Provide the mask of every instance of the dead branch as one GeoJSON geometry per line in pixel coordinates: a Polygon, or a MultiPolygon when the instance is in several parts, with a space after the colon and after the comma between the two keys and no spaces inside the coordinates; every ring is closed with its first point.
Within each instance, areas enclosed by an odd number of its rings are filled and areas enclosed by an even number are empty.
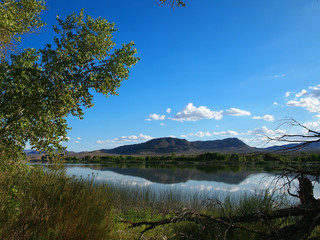
{"type": "Polygon", "coordinates": [[[298,229],[300,225],[306,221],[312,219],[312,223],[308,229],[307,227],[307,233],[310,232],[311,234],[310,228],[315,229],[313,228],[319,224],[320,201],[316,200],[317,204],[311,207],[308,204],[304,205],[303,204],[294,207],[276,210],[269,213],[264,213],[262,212],[237,216],[228,216],[220,217],[216,218],[209,215],[203,214],[193,211],[186,211],[182,213],[171,218],[164,219],[159,221],[149,221],[133,222],[125,220],[121,220],[122,223],[127,223],[131,225],[127,228],[135,228],[141,226],[147,226],[140,234],[140,238],[146,232],[159,226],[182,222],[189,222],[206,225],[217,224],[224,226],[228,228],[240,229],[245,231],[263,236],[272,236],[275,234],[279,236],[279,239],[285,239],[281,236],[288,236],[287,231],[288,231],[294,228],[298,229]],[[300,221],[299,224],[292,226],[291,228],[285,227],[282,229],[278,229],[274,226],[271,226],[271,220],[292,217],[296,216],[306,216],[303,221],[300,221]],[[267,223],[271,227],[271,232],[268,233],[247,227],[240,224],[250,223],[260,221],[267,223]],[[316,213],[318,213],[316,219],[312,216],[316,213]]]}
{"type": "Polygon", "coordinates": [[[273,141],[291,143],[297,143],[297,145],[289,147],[287,146],[283,146],[283,148],[275,151],[276,152],[288,152],[300,150],[306,147],[312,143],[319,142],[320,142],[320,132],[314,130],[300,123],[294,119],[292,118],[288,118],[281,120],[279,127],[284,125],[294,127],[298,127],[303,129],[308,133],[306,134],[284,134],[280,136],[275,137],[265,136],[269,141],[273,141]]]}

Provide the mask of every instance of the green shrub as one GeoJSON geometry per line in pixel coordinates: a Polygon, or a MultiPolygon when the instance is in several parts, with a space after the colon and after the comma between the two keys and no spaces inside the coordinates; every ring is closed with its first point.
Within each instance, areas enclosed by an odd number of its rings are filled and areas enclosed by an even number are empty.
{"type": "Polygon", "coordinates": [[[11,240],[28,239],[32,240],[59,239],[69,240],[74,239],[107,239],[112,229],[113,223],[111,200],[109,192],[103,185],[99,186],[93,184],[93,182],[68,177],[61,171],[53,171],[45,172],[42,170],[16,164],[2,164],[0,168],[0,235],[5,239],[11,240]]]}
{"type": "MultiPolygon", "coordinates": [[[[280,207],[279,205],[275,205],[275,197],[265,192],[246,195],[236,198],[227,197],[222,201],[214,200],[211,207],[208,204],[206,213],[211,216],[216,218],[223,217],[239,216],[251,213],[260,212],[268,213],[269,212],[280,207]]],[[[225,226],[215,223],[210,223],[206,224],[186,222],[182,222],[180,223],[171,225],[174,233],[171,239],[174,240],[184,240],[199,239],[212,240],[210,239],[219,240],[227,239],[238,240],[249,240],[257,239],[257,235],[244,230],[225,226]]],[[[260,221],[238,224],[251,229],[269,230],[269,226],[267,224],[260,221]]],[[[288,201],[280,195],[277,199],[279,204],[284,204],[288,201]]]]}

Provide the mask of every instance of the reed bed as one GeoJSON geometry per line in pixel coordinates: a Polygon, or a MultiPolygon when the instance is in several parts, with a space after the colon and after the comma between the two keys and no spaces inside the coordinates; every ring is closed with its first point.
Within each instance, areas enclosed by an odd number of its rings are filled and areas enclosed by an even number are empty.
{"type": "Polygon", "coordinates": [[[14,163],[15,164],[1,164],[0,169],[0,233],[1,239],[12,240],[20,240],[28,239],[32,240],[59,239],[77,240],[84,239],[108,239],[112,231],[114,218],[112,214],[112,208],[111,195],[105,186],[98,186],[91,181],[87,181],[66,176],[63,171],[56,171],[44,172],[43,170],[14,163]]]}
{"type": "Polygon", "coordinates": [[[173,188],[169,188],[160,190],[152,188],[148,186],[140,187],[142,186],[131,186],[113,183],[106,184],[107,185],[112,195],[114,204],[114,208],[119,210],[121,212],[125,211],[129,209],[135,209],[137,210],[149,208],[154,210],[158,212],[165,213],[171,212],[178,211],[182,209],[193,209],[199,211],[203,211],[205,206],[206,207],[210,206],[206,203],[214,197],[211,194],[204,192],[191,193],[173,188]]]}
{"type": "MultiPolygon", "coordinates": [[[[131,221],[154,221],[171,216],[187,209],[209,214],[213,217],[239,215],[245,213],[262,211],[266,212],[290,203],[283,197],[270,195],[266,192],[240,196],[231,196],[223,197],[202,192],[188,193],[172,188],[164,189],[159,191],[150,187],[130,186],[113,183],[103,184],[94,181],[93,177],[86,180],[79,178],[67,176],[63,170],[55,170],[45,171],[41,168],[16,163],[12,164],[0,164],[0,233],[1,239],[12,240],[39,240],[52,239],[79,240],[83,239],[106,240],[129,240],[138,239],[139,233],[144,227],[128,230],[126,225],[118,220],[125,219],[131,221]]],[[[223,239],[223,232],[227,230],[216,225],[206,226],[183,222],[178,224],[157,228],[145,235],[143,239],[223,239]]],[[[229,239],[251,239],[249,235],[240,231],[234,231],[229,239]]],[[[264,227],[259,225],[254,227],[264,227]]]]}

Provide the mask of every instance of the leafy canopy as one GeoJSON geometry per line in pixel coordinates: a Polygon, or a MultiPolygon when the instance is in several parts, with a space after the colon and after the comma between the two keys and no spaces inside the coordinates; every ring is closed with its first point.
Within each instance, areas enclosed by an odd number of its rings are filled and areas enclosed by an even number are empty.
{"type": "Polygon", "coordinates": [[[45,2],[37,0],[18,0],[20,1],[12,0],[1,0],[0,3],[0,57],[4,57],[4,56],[7,51],[12,49],[12,45],[16,42],[20,42],[20,35],[26,33],[34,32],[38,28],[46,24],[41,21],[40,15],[43,10],[46,10],[45,2]]]}
{"type": "Polygon", "coordinates": [[[186,6],[185,2],[181,0],[159,0],[160,2],[160,4],[168,4],[172,6],[172,7],[176,6],[178,7],[182,7],[180,6],[184,7],[186,6]]]}
{"type": "Polygon", "coordinates": [[[82,118],[83,114],[83,108],[93,107],[91,90],[108,95],[117,95],[116,90],[124,79],[128,79],[129,68],[139,60],[135,55],[137,52],[133,43],[123,44],[121,48],[114,49],[115,44],[112,40],[112,35],[116,30],[113,24],[102,18],[93,19],[82,11],[78,14],[72,13],[64,20],[57,18],[58,25],[53,27],[56,34],[53,45],[47,44],[44,48],[39,50],[28,48],[18,54],[11,55],[10,59],[3,59],[0,63],[0,159],[15,159],[23,154],[23,149],[28,141],[35,150],[52,153],[57,149],[62,150],[60,142],[65,141],[68,128],[65,118],[70,114],[82,118]]]}

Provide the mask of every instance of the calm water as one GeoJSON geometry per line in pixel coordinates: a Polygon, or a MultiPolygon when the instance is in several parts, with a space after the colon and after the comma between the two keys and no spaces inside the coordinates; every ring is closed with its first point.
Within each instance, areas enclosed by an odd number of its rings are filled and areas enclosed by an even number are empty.
{"type": "MultiPolygon", "coordinates": [[[[226,165],[216,166],[206,166],[195,168],[184,166],[175,167],[161,166],[121,165],[123,166],[115,165],[75,164],[66,164],[66,171],[68,175],[86,178],[90,177],[99,182],[125,185],[137,187],[147,187],[157,191],[168,189],[175,189],[183,192],[192,193],[202,193],[222,196],[226,194],[231,195],[239,195],[246,194],[268,190],[278,189],[278,191],[287,192],[283,187],[283,181],[276,181],[276,173],[269,172],[262,168],[255,169],[245,168],[238,166],[230,166],[226,165]]],[[[314,189],[315,197],[320,198],[320,188],[317,184],[314,189]]],[[[297,182],[293,183],[298,186],[297,182]]]]}

